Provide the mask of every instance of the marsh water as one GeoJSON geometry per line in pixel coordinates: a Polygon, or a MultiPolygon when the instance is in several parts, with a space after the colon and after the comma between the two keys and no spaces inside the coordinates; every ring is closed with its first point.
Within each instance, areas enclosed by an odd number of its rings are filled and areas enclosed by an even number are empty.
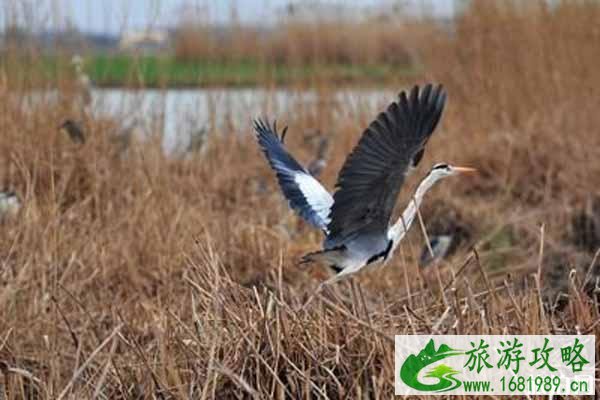
{"type": "MultiPolygon", "coordinates": [[[[301,111],[303,115],[313,115],[315,120],[320,120],[321,111],[326,109],[328,119],[332,109],[334,118],[342,117],[357,121],[365,113],[372,117],[394,98],[398,92],[382,89],[348,88],[329,89],[324,91],[312,90],[247,88],[171,89],[164,90],[148,89],[141,90],[119,89],[95,89],[91,90],[91,103],[85,107],[85,112],[97,118],[108,118],[119,122],[122,131],[135,131],[135,135],[146,136],[152,134],[161,136],[164,149],[169,153],[186,150],[193,136],[207,132],[214,134],[229,134],[234,126],[236,132],[251,132],[252,119],[259,117],[275,118],[283,123],[290,121],[301,111]]],[[[28,98],[33,101],[53,101],[61,95],[55,91],[34,93],[28,98]]],[[[328,126],[314,126],[314,128],[326,132],[328,126]]],[[[73,99],[75,105],[80,102],[73,99]]]]}
{"type": "MultiPolygon", "coordinates": [[[[237,131],[244,131],[245,126],[250,133],[252,118],[266,116],[284,121],[293,119],[295,111],[301,110],[318,115],[319,109],[325,106],[332,107],[338,115],[356,118],[358,111],[375,113],[396,96],[393,91],[369,89],[341,89],[334,91],[275,89],[269,90],[253,88],[240,89],[224,88],[214,89],[170,90],[145,90],[99,89],[92,92],[92,113],[97,116],[109,116],[122,122],[123,127],[135,125],[143,127],[142,131],[162,133],[165,151],[174,151],[186,147],[191,136],[203,130],[227,135],[228,128],[235,126],[237,131]]],[[[327,130],[327,127],[315,127],[315,129],[327,130]]]]}

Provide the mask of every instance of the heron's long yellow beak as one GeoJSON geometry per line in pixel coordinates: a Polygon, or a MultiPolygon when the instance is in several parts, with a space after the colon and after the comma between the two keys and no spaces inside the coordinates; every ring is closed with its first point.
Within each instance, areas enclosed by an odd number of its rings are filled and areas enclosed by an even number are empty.
{"type": "Polygon", "coordinates": [[[469,167],[453,167],[453,170],[458,173],[472,174],[477,172],[477,169],[469,167]]]}

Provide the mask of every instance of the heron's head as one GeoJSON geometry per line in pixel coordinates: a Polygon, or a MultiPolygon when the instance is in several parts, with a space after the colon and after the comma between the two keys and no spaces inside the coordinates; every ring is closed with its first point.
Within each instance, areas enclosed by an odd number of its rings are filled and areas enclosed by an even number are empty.
{"type": "Polygon", "coordinates": [[[438,163],[433,166],[429,174],[436,180],[444,178],[450,176],[460,174],[471,174],[476,172],[477,170],[473,168],[467,167],[454,166],[444,163],[438,163]]]}

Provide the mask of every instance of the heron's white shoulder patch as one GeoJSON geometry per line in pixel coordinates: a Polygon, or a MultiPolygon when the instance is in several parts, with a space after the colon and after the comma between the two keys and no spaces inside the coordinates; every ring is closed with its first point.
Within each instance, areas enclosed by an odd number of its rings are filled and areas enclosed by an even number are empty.
{"type": "Polygon", "coordinates": [[[327,190],[312,176],[308,174],[300,172],[294,174],[294,179],[300,190],[304,196],[307,202],[316,213],[327,223],[330,221],[329,216],[330,211],[333,204],[333,198],[327,190]]]}

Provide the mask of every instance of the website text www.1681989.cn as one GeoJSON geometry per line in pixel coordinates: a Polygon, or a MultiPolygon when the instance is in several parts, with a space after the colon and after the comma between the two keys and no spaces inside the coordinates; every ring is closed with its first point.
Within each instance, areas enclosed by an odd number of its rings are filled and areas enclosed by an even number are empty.
{"type": "MultiPolygon", "coordinates": [[[[589,383],[587,380],[562,378],[556,375],[534,376],[519,376],[515,375],[510,377],[504,376],[500,378],[498,390],[502,392],[523,393],[531,394],[538,393],[547,393],[552,392],[556,394],[560,394],[565,392],[576,393],[578,392],[585,393],[589,390],[589,383]]],[[[464,381],[463,383],[465,392],[469,392],[480,393],[484,392],[493,393],[495,389],[490,380],[482,380],[480,381],[464,381]]]]}

